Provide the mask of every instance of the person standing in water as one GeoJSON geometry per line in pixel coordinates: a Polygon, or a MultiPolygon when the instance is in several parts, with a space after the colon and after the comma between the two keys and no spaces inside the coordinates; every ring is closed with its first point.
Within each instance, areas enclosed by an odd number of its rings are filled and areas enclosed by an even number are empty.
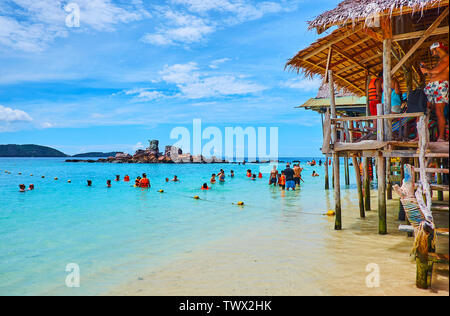
{"type": "Polygon", "coordinates": [[[149,179],[148,179],[146,174],[144,173],[142,176],[142,178],[139,183],[139,186],[142,188],[149,188],[151,187],[149,179]]]}
{"type": "Polygon", "coordinates": [[[286,166],[286,169],[284,170],[284,174],[286,178],[286,189],[288,192],[291,188],[294,192],[296,187],[294,179],[294,170],[291,168],[289,162],[286,166]]]}
{"type": "Polygon", "coordinates": [[[276,166],[274,165],[272,170],[271,171],[269,178],[269,185],[276,185],[277,183],[278,175],[278,171],[276,166]]]}

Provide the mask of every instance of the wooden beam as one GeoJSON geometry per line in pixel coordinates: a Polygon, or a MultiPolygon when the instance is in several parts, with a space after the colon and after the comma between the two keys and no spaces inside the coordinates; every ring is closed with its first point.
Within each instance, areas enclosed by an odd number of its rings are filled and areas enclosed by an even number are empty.
{"type": "MultiPolygon", "coordinates": [[[[396,42],[400,41],[413,39],[418,38],[424,36],[426,31],[425,30],[423,31],[419,31],[401,34],[399,34],[393,35],[393,41],[397,41],[396,42]]],[[[435,29],[430,35],[430,36],[448,34],[449,32],[449,26],[443,26],[445,27],[440,27],[435,29]]]]}
{"type": "MultiPolygon", "coordinates": [[[[340,76],[336,75],[334,75],[338,78],[354,88],[363,94],[364,94],[364,91],[356,86],[346,79],[340,76]]],[[[313,67],[315,67],[323,71],[325,71],[325,68],[321,66],[319,66],[313,63],[306,60],[302,60],[302,62],[306,63],[313,67]]]]}
{"type": "Polygon", "coordinates": [[[335,52],[343,57],[361,68],[361,69],[369,71],[371,74],[376,75],[376,73],[367,68],[362,64],[355,59],[353,58],[355,57],[350,56],[343,52],[339,51],[339,49],[335,48],[334,49],[335,52]]]}
{"type": "MultiPolygon", "coordinates": [[[[387,21],[383,25],[383,29],[386,28],[389,30],[385,30],[384,35],[386,37],[383,42],[383,81],[384,101],[383,99],[384,108],[383,110],[384,114],[391,114],[391,92],[392,90],[391,85],[392,75],[391,77],[392,51],[392,41],[390,37],[392,36],[391,25],[391,20],[387,21]]],[[[392,121],[386,119],[384,122],[384,140],[388,141],[392,140],[392,121]]]]}
{"type": "Polygon", "coordinates": [[[328,54],[327,62],[323,84],[327,83],[328,81],[328,72],[330,69],[330,65],[332,57],[333,50],[333,46],[330,46],[328,54]]]}
{"type": "Polygon", "coordinates": [[[399,63],[392,70],[391,75],[394,75],[400,68],[411,56],[425,41],[448,15],[449,13],[449,7],[446,7],[446,8],[440,15],[433,23],[424,33],[422,36],[405,55],[399,63]]]}
{"type": "Polygon", "coordinates": [[[358,159],[354,156],[353,155],[352,160],[355,172],[355,176],[358,192],[359,207],[360,211],[360,216],[361,218],[365,218],[364,200],[363,195],[360,167],[358,163],[358,159]]]}
{"type": "Polygon", "coordinates": [[[303,60],[307,60],[312,57],[335,44],[352,35],[356,33],[361,29],[359,28],[357,29],[346,32],[340,36],[336,37],[335,39],[331,41],[327,44],[323,46],[321,46],[315,49],[303,57],[303,60]]]}
{"type": "MultiPolygon", "coordinates": [[[[367,62],[377,58],[381,56],[382,56],[382,52],[380,52],[376,54],[365,59],[359,62],[362,64],[365,64],[367,62]]],[[[346,67],[336,72],[335,75],[339,75],[340,74],[356,67],[358,66],[354,64],[351,65],[346,67]]]]}
{"type": "Polygon", "coordinates": [[[370,211],[371,209],[371,194],[370,192],[371,188],[370,184],[371,182],[369,168],[371,168],[372,160],[371,158],[365,157],[364,158],[364,203],[365,211],[370,211]]]}
{"type": "Polygon", "coordinates": [[[387,234],[387,227],[386,204],[386,182],[385,159],[380,153],[377,159],[377,165],[378,187],[378,203],[379,225],[379,235],[383,235],[387,234]]]}
{"type": "Polygon", "coordinates": [[[404,113],[402,114],[392,114],[386,115],[370,116],[350,117],[342,117],[331,119],[332,122],[347,121],[370,121],[376,119],[389,119],[389,120],[408,117],[409,118],[416,118],[420,117],[424,115],[423,113],[404,113]]]}
{"type": "MultiPolygon", "coordinates": [[[[334,188],[335,210],[335,230],[341,230],[342,228],[341,200],[340,195],[340,162],[340,158],[334,150],[333,152],[333,170],[334,188]]],[[[328,75],[329,79],[328,81],[329,85],[330,101],[331,114],[332,118],[336,118],[335,92],[333,73],[330,69],[328,75]]],[[[332,131],[333,144],[337,143],[337,135],[335,127],[332,126],[332,131]]]]}

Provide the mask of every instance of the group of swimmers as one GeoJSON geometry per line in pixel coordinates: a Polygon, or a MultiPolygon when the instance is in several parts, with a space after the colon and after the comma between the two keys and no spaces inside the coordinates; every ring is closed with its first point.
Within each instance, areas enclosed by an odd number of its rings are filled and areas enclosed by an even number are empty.
{"type": "MultiPolygon", "coordinates": [[[[293,190],[303,182],[304,182],[301,175],[304,169],[300,167],[300,163],[294,164],[293,170],[290,166],[290,162],[286,164],[286,169],[279,173],[276,166],[273,166],[273,169],[270,174],[269,181],[269,185],[279,186],[284,190],[293,190]]],[[[134,187],[143,188],[151,188],[150,180],[144,172],[142,176],[138,176],[135,181],[134,187]]],[[[226,176],[224,169],[222,169],[216,174],[212,174],[210,181],[211,184],[215,184],[218,178],[219,182],[224,183],[226,176]]],[[[249,169],[248,168],[246,176],[252,180],[256,180],[257,177],[261,179],[264,177],[259,171],[258,176],[249,169]]],[[[167,177],[165,182],[179,182],[179,179],[176,174],[171,181],[167,177]]],[[[209,190],[211,189],[206,182],[201,186],[201,190],[209,190]]],[[[27,187],[23,184],[19,184],[20,192],[25,192],[27,187]]],[[[125,183],[131,181],[129,175],[125,175],[123,179],[125,183]]],[[[107,179],[106,184],[108,188],[112,188],[112,181],[107,179]]],[[[92,180],[87,180],[87,186],[92,187],[92,180]]],[[[236,175],[232,169],[230,172],[230,177],[232,178],[236,175]]],[[[311,177],[318,177],[319,175],[314,170],[311,177]]],[[[28,190],[34,190],[34,185],[30,183],[28,190]]],[[[116,175],[115,181],[120,182],[120,175],[116,175]]],[[[309,165],[316,164],[314,159],[309,165]]],[[[67,181],[71,184],[71,179],[67,181]]],[[[321,165],[322,161],[318,163],[321,165]]]]}
{"type": "MultiPolygon", "coordinates": [[[[25,184],[20,184],[19,187],[20,192],[25,192],[27,190],[25,184]]],[[[28,188],[29,192],[30,191],[34,190],[34,184],[30,184],[28,188]]]]}
{"type": "MultiPolygon", "coordinates": [[[[286,169],[279,173],[276,166],[274,166],[270,174],[269,181],[269,185],[279,186],[284,190],[291,190],[289,189],[295,190],[295,188],[301,185],[301,182],[304,182],[302,175],[304,168],[300,167],[300,163],[294,164],[293,168],[290,167],[290,163],[286,163],[286,169]]],[[[313,170],[312,177],[317,177],[320,175],[313,170]]],[[[315,162],[313,159],[314,164],[315,166],[315,162]]]]}

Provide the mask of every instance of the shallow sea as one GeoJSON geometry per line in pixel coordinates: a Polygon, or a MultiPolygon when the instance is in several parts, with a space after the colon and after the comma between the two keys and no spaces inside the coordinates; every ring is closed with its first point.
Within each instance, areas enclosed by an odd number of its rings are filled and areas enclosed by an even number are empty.
{"type": "MultiPolygon", "coordinates": [[[[61,158],[0,158],[0,295],[94,295],[104,293],[120,284],[136,277],[143,271],[160,268],[178,256],[200,249],[208,243],[230,237],[235,238],[238,232],[269,227],[280,221],[300,229],[309,229],[320,238],[320,227],[329,226],[329,219],[321,215],[332,208],[332,191],[324,191],[323,167],[310,167],[305,163],[312,158],[302,158],[304,184],[296,192],[283,192],[278,188],[268,187],[268,175],[264,173],[264,178],[253,181],[244,176],[247,168],[257,172],[261,166],[267,170],[269,165],[205,164],[200,165],[146,164],[108,164],[66,163],[61,158]],[[67,276],[66,265],[76,263],[80,268],[81,284],[79,288],[68,288],[64,282],[67,276]],[[214,184],[211,191],[200,191],[201,185],[222,168],[227,172],[226,182],[214,184]],[[144,172],[148,174],[153,188],[146,190],[132,187],[134,179],[144,172]],[[21,184],[35,184],[35,190],[20,193],[17,186],[21,184]],[[116,175],[120,175],[122,180],[127,173],[131,178],[131,182],[114,181],[116,175]],[[180,177],[180,183],[166,183],[164,178],[180,177]],[[321,175],[316,178],[310,177],[313,169],[321,175]],[[107,179],[114,180],[111,188],[106,187],[107,179]],[[245,207],[233,205],[239,201],[245,201],[245,207]],[[93,181],[93,187],[86,186],[87,178],[93,181]],[[234,170],[236,175],[233,179],[229,177],[230,170],[234,170]],[[196,195],[200,196],[201,200],[192,199],[196,195]]],[[[351,186],[341,188],[344,198],[357,204],[357,200],[352,167],[351,172],[351,186]]]]}

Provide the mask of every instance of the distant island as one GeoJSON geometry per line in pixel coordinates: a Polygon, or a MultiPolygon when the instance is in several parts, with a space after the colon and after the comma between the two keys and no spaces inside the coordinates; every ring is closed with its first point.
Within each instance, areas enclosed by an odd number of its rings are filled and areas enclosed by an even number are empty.
{"type": "Polygon", "coordinates": [[[110,152],[106,153],[102,152],[89,152],[87,153],[83,153],[74,155],[71,157],[92,157],[101,158],[114,157],[120,152],[110,152]]]}
{"type": "Polygon", "coordinates": [[[22,145],[9,144],[7,145],[0,145],[0,157],[69,157],[62,152],[52,148],[44,146],[30,144],[22,145]]]}

